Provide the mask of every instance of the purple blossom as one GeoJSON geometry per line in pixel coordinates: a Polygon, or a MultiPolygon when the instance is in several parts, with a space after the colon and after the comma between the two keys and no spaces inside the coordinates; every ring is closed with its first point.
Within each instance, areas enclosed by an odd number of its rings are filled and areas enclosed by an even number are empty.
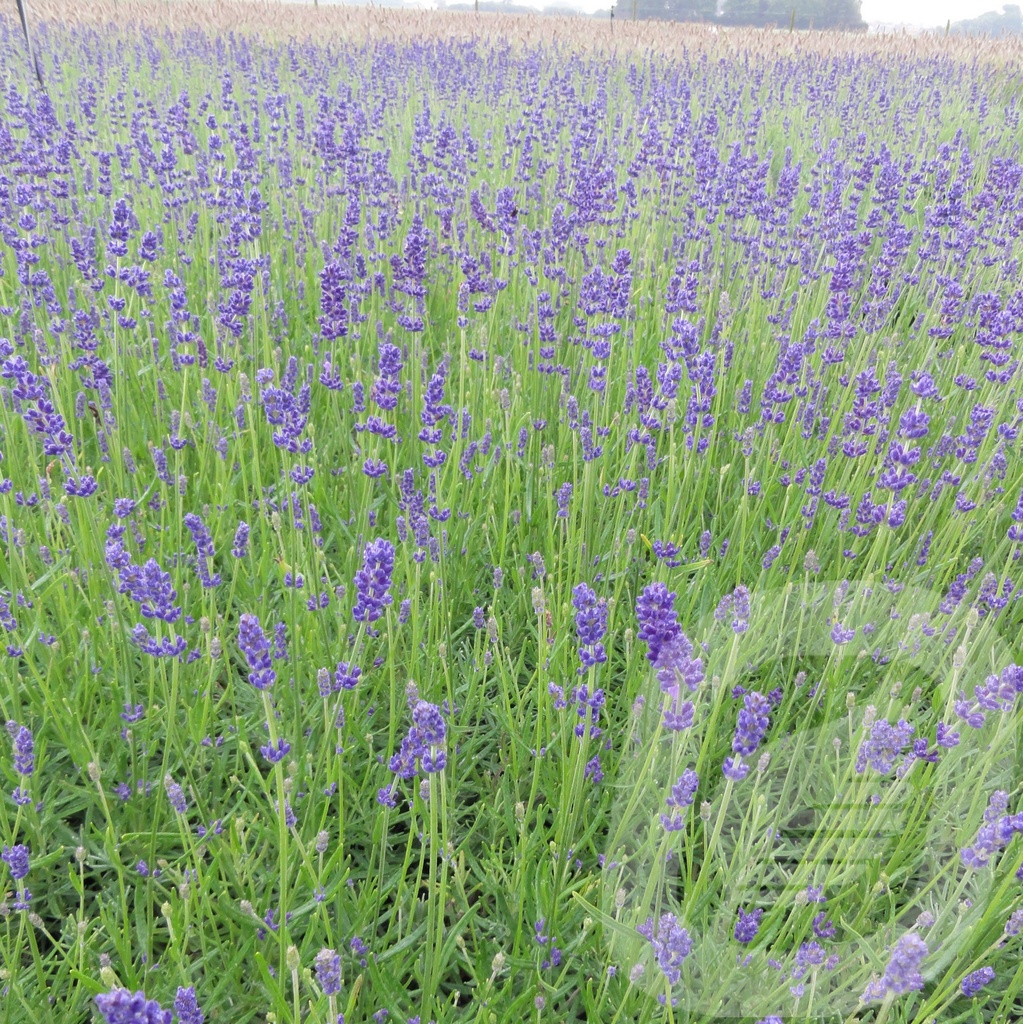
{"type": "Polygon", "coordinates": [[[443,748],[446,736],[446,724],[439,708],[435,705],[420,699],[413,710],[413,729],[410,733],[415,733],[415,742],[418,747],[418,754],[422,770],[428,774],[441,771],[446,767],[446,754],[443,748]]]}
{"type": "Polygon", "coordinates": [[[586,583],[579,583],[572,592],[572,604],[576,611],[575,618],[576,627],[580,643],[579,655],[581,663],[580,672],[607,661],[604,645],[600,642],[607,629],[607,607],[605,599],[598,599],[595,592],[586,583]]]}
{"type": "Polygon", "coordinates": [[[694,692],[704,677],[702,658],[693,657],[694,648],[684,633],[679,630],[659,646],[654,665],[660,689],[673,698],[678,697],[680,683],[684,685],[689,692],[694,692]]]}
{"type": "Polygon", "coordinates": [[[338,662],[336,667],[335,676],[335,690],[339,689],[350,690],[355,688],[361,675],[361,668],[353,662],[338,662]]]}
{"type": "Polygon", "coordinates": [[[390,605],[393,599],[389,592],[394,565],[394,549],[392,544],[384,539],[379,539],[365,545],[363,567],[356,572],[354,580],[357,592],[357,601],[352,613],[355,621],[371,623],[383,616],[385,606],[390,605]]]}
{"type": "MultiPolygon", "coordinates": [[[[412,709],[413,724],[401,742],[398,750],[389,760],[389,768],[398,778],[410,780],[416,777],[418,766],[426,775],[443,771],[447,762],[445,747],[447,726],[440,708],[424,700],[416,699],[412,709]]],[[[395,806],[391,802],[394,798],[394,785],[378,791],[378,802],[386,806],[395,806]]]]}
{"type": "Polygon", "coordinates": [[[736,589],[731,597],[731,611],[733,616],[732,625],[733,632],[738,635],[744,633],[748,628],[750,613],[750,599],[748,589],[740,584],[736,589]]]}
{"type": "Polygon", "coordinates": [[[435,705],[423,700],[418,700],[413,710],[413,722],[420,740],[427,746],[439,746],[444,743],[446,735],[446,724],[439,708],[435,705]]]}
{"type": "Polygon", "coordinates": [[[744,706],[739,712],[732,743],[732,750],[739,758],[753,754],[761,744],[770,724],[769,713],[771,709],[771,704],[768,698],[756,691],[744,695],[743,701],[744,706]]]}
{"type": "Polygon", "coordinates": [[[248,677],[250,683],[257,689],[263,691],[270,689],[276,680],[276,673],[272,667],[270,642],[263,632],[257,617],[250,614],[244,614],[240,616],[238,643],[250,670],[248,677]]]}
{"type": "Polygon", "coordinates": [[[1020,935],[1023,931],[1023,908],[1018,908],[1007,920],[1004,927],[1004,934],[1011,937],[1020,935]]]}
{"type": "Polygon", "coordinates": [[[335,950],[324,948],[318,953],[314,964],[318,983],[326,996],[337,995],[341,989],[341,958],[335,950]]]}
{"type": "Polygon", "coordinates": [[[181,987],[177,989],[174,1005],[174,1012],[177,1017],[177,1024],[204,1024],[205,1017],[198,1005],[194,988],[190,987],[181,987]]]}
{"type": "MultiPolygon", "coordinates": [[[[573,693],[576,704],[576,714],[579,720],[574,728],[575,735],[580,739],[586,736],[590,738],[597,738],[602,734],[602,730],[597,727],[601,710],[605,704],[605,695],[602,688],[595,689],[591,694],[588,686],[584,684],[577,687],[573,693]]],[[[556,701],[554,706],[566,706],[564,701],[556,701]]]]}
{"type": "Polygon", "coordinates": [[[263,745],[260,746],[260,752],[267,761],[272,764],[279,764],[287,755],[291,749],[290,744],[282,738],[278,738],[276,743],[263,745]]]}
{"type": "Polygon", "coordinates": [[[232,554],[235,558],[240,559],[246,557],[248,552],[248,548],[250,529],[247,523],[240,521],[235,534],[232,549],[232,554]]]}
{"type": "Polygon", "coordinates": [[[640,628],[636,636],[648,645],[647,659],[655,667],[660,689],[669,697],[664,712],[665,728],[676,731],[692,726],[694,707],[689,701],[679,706],[679,685],[684,684],[691,693],[704,678],[702,659],[694,657],[693,646],[678,625],[673,607],[675,594],[668,591],[664,583],[656,583],[646,587],[636,602],[636,613],[640,628]]]}
{"type": "Polygon", "coordinates": [[[914,932],[907,932],[898,941],[891,952],[888,964],[881,979],[870,982],[861,998],[864,1003],[883,999],[889,993],[900,995],[923,989],[924,980],[920,972],[920,965],[929,952],[927,945],[922,938],[914,932]]]}
{"type": "Polygon", "coordinates": [[[12,740],[13,766],[16,773],[25,777],[31,776],[35,770],[33,734],[27,727],[13,721],[8,721],[5,726],[12,740]]]}
{"type": "Polygon", "coordinates": [[[668,591],[664,583],[655,583],[646,587],[637,600],[636,605],[636,615],[639,626],[636,638],[647,644],[648,649],[646,657],[651,664],[656,664],[662,647],[673,640],[682,632],[678,624],[673,605],[676,594],[668,591]]]}
{"type": "Polygon", "coordinates": [[[346,261],[331,261],[326,264],[320,275],[323,315],[318,318],[322,337],[329,341],[344,337],[348,334],[349,312],[345,304],[351,275],[346,261]]]}
{"type": "Polygon", "coordinates": [[[840,646],[845,644],[852,640],[856,634],[855,628],[851,629],[844,628],[841,623],[836,623],[831,632],[831,637],[834,643],[840,646]]]}
{"type": "Polygon", "coordinates": [[[202,588],[209,589],[220,585],[221,577],[219,573],[211,574],[209,569],[210,561],[214,555],[214,551],[211,534],[199,516],[189,513],[184,516],[183,521],[190,534],[197,549],[198,555],[196,566],[202,588]]]}
{"type": "Polygon", "coordinates": [[[967,975],[962,979],[961,986],[962,994],[969,999],[978,995],[981,989],[995,979],[995,970],[990,966],[985,966],[967,975]]]}
{"type": "Polygon", "coordinates": [[[1023,670],[1014,664],[1008,666],[998,675],[993,674],[986,677],[984,683],[975,686],[974,697],[979,707],[987,711],[1000,712],[1008,712],[1013,708],[1016,696],[1020,690],[1023,679],[1023,670]]]}
{"type": "Polygon", "coordinates": [[[157,640],[151,636],[145,626],[139,622],[133,629],[131,635],[132,639],[143,652],[155,658],[180,658],[187,649],[187,641],[182,637],[163,637],[157,640]]]}
{"type": "Polygon", "coordinates": [[[822,911],[815,916],[812,923],[813,931],[818,938],[832,938],[835,934],[835,927],[832,921],[826,919],[826,912],[822,911]]]}
{"type": "MultiPolygon", "coordinates": [[[[691,805],[694,801],[699,782],[697,774],[692,768],[686,770],[673,786],[670,794],[666,800],[666,804],[670,812],[679,811],[691,805]]],[[[667,815],[662,813],[660,819],[662,826],[668,831],[679,831],[685,826],[681,814],[670,813],[667,815]]]]}
{"type": "Polygon", "coordinates": [[[128,724],[134,724],[140,721],[145,715],[145,708],[141,703],[133,705],[127,701],[124,705],[124,710],[119,717],[128,724]]]}
{"type": "Polygon", "coordinates": [[[23,844],[17,844],[13,846],[4,846],[0,857],[8,866],[13,881],[19,881],[25,878],[29,872],[30,860],[30,854],[29,847],[23,844]]]}
{"type": "Polygon", "coordinates": [[[737,941],[744,944],[750,943],[755,937],[759,929],[760,921],[764,912],[762,908],[756,908],[748,913],[739,907],[737,920],[734,930],[734,936],[737,941]]]}
{"type": "Polygon", "coordinates": [[[886,720],[880,720],[873,723],[870,736],[860,746],[855,763],[856,773],[862,773],[868,766],[882,775],[889,774],[897,757],[910,745],[914,731],[914,726],[902,719],[894,726],[886,720]]]}
{"type": "Polygon", "coordinates": [[[571,483],[565,482],[555,493],[557,508],[556,518],[567,519],[569,514],[569,506],[573,488],[571,483]]]}
{"type": "Polygon", "coordinates": [[[169,801],[173,809],[177,814],[184,815],[187,811],[187,801],[181,786],[174,779],[169,773],[164,776],[164,787],[169,801]]]}
{"type": "Polygon", "coordinates": [[[125,989],[116,989],[112,992],[95,996],[96,1005],[106,1024],[172,1024],[172,1011],[162,1009],[156,1000],[147,1000],[143,991],[131,992],[125,989]]]}
{"type": "Polygon", "coordinates": [[[140,603],[142,616],[146,618],[155,618],[168,623],[175,623],[182,613],[181,607],[173,605],[178,593],[172,586],[170,574],[163,571],[155,559],[149,559],[138,573],[138,584],[133,594],[140,603]]]}
{"type": "Polygon", "coordinates": [[[692,950],[692,941],[686,929],[680,925],[675,915],[671,913],[665,913],[660,917],[655,931],[653,919],[649,916],[645,923],[637,928],[638,933],[646,938],[651,944],[656,962],[671,985],[677,984],[681,977],[681,966],[692,950]]]}
{"type": "Polygon", "coordinates": [[[984,823],[979,829],[972,846],[964,847],[961,851],[962,860],[968,867],[977,870],[987,867],[992,856],[1006,846],[1017,831],[1023,831],[1023,815],[1005,815],[1008,805],[1008,793],[1002,789],[992,793],[984,813],[984,823]]]}

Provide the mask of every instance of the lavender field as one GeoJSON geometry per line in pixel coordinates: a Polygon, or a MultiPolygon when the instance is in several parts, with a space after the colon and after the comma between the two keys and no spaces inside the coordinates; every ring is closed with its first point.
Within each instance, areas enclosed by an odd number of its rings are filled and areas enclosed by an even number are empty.
{"type": "Polygon", "coordinates": [[[43,6],[30,57],[18,22],[0,21],[0,604],[0,1024],[675,1022],[1008,1022],[1023,1016],[1023,754],[1018,692],[1023,691],[1023,372],[1023,84],[1019,43],[954,42],[495,18],[243,6],[98,5],[69,22],[43,6]]]}

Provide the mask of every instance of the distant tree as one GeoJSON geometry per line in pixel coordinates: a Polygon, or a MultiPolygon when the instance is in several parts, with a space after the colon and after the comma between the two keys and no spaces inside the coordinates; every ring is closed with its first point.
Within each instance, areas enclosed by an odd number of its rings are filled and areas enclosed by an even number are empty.
{"type": "Polygon", "coordinates": [[[725,24],[736,25],[764,26],[770,24],[780,24],[779,10],[781,5],[778,0],[725,0],[721,21],[725,24]]]}
{"type": "Polygon", "coordinates": [[[820,5],[821,19],[817,26],[821,28],[848,29],[846,30],[866,28],[861,16],[861,6],[859,0],[823,0],[820,5]]]}
{"type": "Polygon", "coordinates": [[[866,28],[861,15],[860,0],[723,0],[723,10],[718,13],[718,0],[619,0],[618,17],[678,21],[717,22],[728,25],[745,25],[829,29],[862,30],[866,28]]]}
{"type": "Polygon", "coordinates": [[[862,19],[859,0],[725,0],[724,7],[720,20],[723,24],[760,26],[771,25],[779,27],[792,26],[796,28],[863,30],[866,26],[862,19]]]}
{"type": "Polygon", "coordinates": [[[639,20],[655,19],[669,21],[716,21],[716,0],[620,0],[619,16],[628,19],[635,18],[639,20]]]}
{"type": "Polygon", "coordinates": [[[1023,33],[1023,16],[1019,5],[1003,5],[1002,15],[993,11],[983,14],[976,18],[953,23],[950,30],[957,34],[998,36],[1023,33]]]}

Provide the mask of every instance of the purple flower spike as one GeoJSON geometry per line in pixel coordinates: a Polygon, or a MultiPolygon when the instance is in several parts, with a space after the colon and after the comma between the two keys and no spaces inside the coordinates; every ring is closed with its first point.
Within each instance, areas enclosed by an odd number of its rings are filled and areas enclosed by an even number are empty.
{"type": "Polygon", "coordinates": [[[416,703],[412,716],[414,725],[419,739],[425,746],[440,746],[444,743],[446,735],[446,724],[438,707],[425,701],[421,700],[416,703]]]}
{"type": "Polygon", "coordinates": [[[898,995],[921,989],[925,981],[919,971],[920,963],[928,954],[929,950],[924,940],[914,933],[908,933],[901,938],[894,948],[888,965],[884,974],[883,980],[888,990],[898,995]]]}
{"type": "Polygon", "coordinates": [[[198,1005],[194,988],[190,987],[178,987],[174,1004],[174,1011],[178,1019],[178,1024],[204,1024],[205,1017],[198,1005]]]}
{"type": "Polygon", "coordinates": [[[1008,795],[1006,791],[999,790],[992,793],[984,815],[984,823],[979,830],[972,846],[963,848],[961,852],[962,861],[971,869],[978,870],[988,866],[993,855],[1005,847],[1017,831],[1023,831],[1023,815],[1005,815],[1008,805],[1008,795]]]}
{"type": "Polygon", "coordinates": [[[185,526],[191,535],[198,552],[196,567],[202,588],[210,589],[220,585],[221,577],[219,573],[214,574],[210,572],[210,561],[214,555],[214,549],[211,534],[201,518],[197,515],[189,513],[184,516],[183,521],[185,526]]]}
{"type": "MultiPolygon", "coordinates": [[[[682,774],[672,788],[665,804],[673,811],[679,811],[691,805],[694,801],[699,782],[697,774],[691,767],[682,774]]],[[[668,831],[680,831],[684,826],[684,820],[680,814],[673,813],[669,815],[661,814],[660,819],[663,827],[668,831]]]]}
{"type": "Polygon", "coordinates": [[[143,617],[159,619],[168,623],[175,623],[182,613],[181,608],[173,604],[178,594],[172,585],[170,574],[163,571],[156,559],[149,559],[139,572],[140,584],[137,593],[143,617]]]}
{"type": "Polygon", "coordinates": [[[586,583],[581,583],[573,589],[572,604],[576,611],[575,620],[579,641],[580,672],[605,662],[607,658],[605,649],[601,641],[607,630],[607,607],[605,599],[598,599],[595,592],[586,583]]]}
{"type": "Polygon", "coordinates": [[[768,714],[771,708],[768,698],[758,692],[754,691],[744,695],[744,708],[740,710],[732,743],[732,749],[735,754],[742,756],[748,756],[754,753],[762,741],[770,724],[768,714]]]}
{"type": "Polygon", "coordinates": [[[239,559],[247,557],[250,531],[249,525],[244,522],[240,522],[236,531],[232,548],[232,556],[239,559]]]}
{"type": "Polygon", "coordinates": [[[155,1000],[147,1000],[144,993],[140,991],[132,993],[125,989],[117,989],[112,992],[98,995],[95,999],[96,1005],[106,1024],[171,1024],[173,1014],[168,1010],[163,1010],[155,1000]]]}
{"type": "Polygon", "coordinates": [[[287,755],[291,749],[290,744],[282,738],[278,738],[275,744],[265,744],[260,747],[260,752],[267,761],[272,764],[279,764],[287,755]]]}
{"type": "Polygon", "coordinates": [[[349,312],[345,305],[348,288],[348,281],[351,275],[345,263],[340,261],[332,261],[326,264],[320,275],[323,315],[319,317],[321,336],[326,340],[333,340],[346,336],[348,332],[349,312]]]}
{"type": "Polygon", "coordinates": [[[164,785],[170,804],[176,813],[183,815],[187,812],[187,801],[182,788],[173,778],[169,773],[164,776],[164,785]]]}
{"type": "Polygon", "coordinates": [[[356,621],[371,623],[383,616],[385,606],[391,604],[393,599],[389,592],[394,566],[394,549],[392,544],[384,539],[379,539],[365,545],[363,566],[355,575],[355,584],[357,591],[357,602],[353,610],[353,616],[356,621]]]}
{"type": "Polygon", "coordinates": [[[679,626],[673,606],[675,595],[662,583],[655,583],[645,588],[636,603],[636,614],[639,625],[637,638],[648,644],[647,660],[655,667],[660,689],[670,698],[665,713],[665,727],[677,731],[692,724],[692,712],[688,703],[679,708],[678,704],[679,684],[684,684],[690,692],[695,691],[704,677],[702,659],[693,657],[694,648],[679,626]]]}
{"type": "Polygon", "coordinates": [[[704,677],[702,658],[693,657],[694,650],[692,644],[680,629],[676,634],[664,641],[659,647],[654,664],[661,691],[677,699],[679,683],[683,683],[689,692],[695,692],[704,677]]]}
{"type": "Polygon", "coordinates": [[[25,878],[29,872],[30,854],[29,847],[21,843],[11,847],[5,846],[0,857],[8,866],[13,880],[19,881],[25,878]]]}
{"type": "Polygon", "coordinates": [[[732,596],[732,609],[733,615],[732,628],[735,634],[742,634],[748,629],[750,613],[750,599],[748,590],[745,586],[739,585],[732,596]]]}
{"type": "Polygon", "coordinates": [[[737,920],[734,930],[734,938],[741,943],[746,944],[752,941],[758,932],[761,918],[764,912],[762,908],[757,908],[748,913],[739,907],[737,920]]]}
{"type": "Polygon", "coordinates": [[[361,668],[352,662],[338,662],[336,668],[334,690],[342,689],[350,690],[355,688],[361,675],[361,668]]]}
{"type": "Polygon", "coordinates": [[[965,997],[970,998],[977,996],[982,988],[995,979],[995,971],[991,966],[986,966],[965,976],[961,983],[961,991],[965,997]]]}
{"type": "Polygon", "coordinates": [[[847,629],[843,627],[841,623],[836,623],[831,632],[831,637],[834,643],[839,646],[843,645],[851,641],[855,637],[856,629],[847,629]]]}
{"type": "Polygon", "coordinates": [[[913,932],[908,932],[899,939],[891,953],[889,961],[882,978],[873,980],[868,986],[861,998],[862,1002],[867,1002],[884,999],[888,993],[899,995],[923,989],[924,981],[919,969],[922,962],[929,952],[927,945],[921,937],[913,932]]]}
{"type": "Polygon", "coordinates": [[[681,632],[673,606],[676,593],[668,591],[664,583],[655,583],[645,588],[636,603],[636,616],[640,627],[636,637],[648,645],[647,659],[652,664],[656,664],[662,647],[676,638],[681,632]]]}
{"type": "Polygon", "coordinates": [[[443,747],[446,736],[446,724],[438,707],[420,699],[413,710],[413,727],[409,735],[410,741],[416,745],[421,767],[424,773],[429,774],[443,771],[446,766],[446,753],[443,747]]]}
{"type": "Polygon", "coordinates": [[[647,919],[645,923],[636,930],[650,942],[658,965],[671,985],[677,984],[681,977],[681,965],[692,950],[692,942],[685,928],[680,925],[675,915],[671,913],[666,913],[659,919],[655,933],[652,917],[647,919]]]}
{"type": "Polygon", "coordinates": [[[335,950],[325,948],[316,956],[315,965],[317,980],[324,993],[329,996],[338,994],[341,989],[341,959],[335,950]]]}
{"type": "Polygon", "coordinates": [[[861,744],[855,763],[856,773],[862,773],[868,765],[874,770],[886,776],[891,770],[896,759],[910,744],[914,731],[914,726],[902,719],[894,726],[886,720],[880,720],[873,723],[870,737],[861,744]]]}
{"type": "Polygon", "coordinates": [[[34,742],[32,733],[28,728],[13,721],[8,721],[6,725],[7,730],[12,739],[14,769],[20,775],[27,777],[32,775],[34,771],[34,742]]]}
{"type": "Polygon", "coordinates": [[[262,631],[258,618],[250,614],[244,614],[240,617],[238,643],[250,670],[248,680],[257,689],[263,691],[270,689],[276,680],[276,674],[272,667],[270,642],[262,631]]]}

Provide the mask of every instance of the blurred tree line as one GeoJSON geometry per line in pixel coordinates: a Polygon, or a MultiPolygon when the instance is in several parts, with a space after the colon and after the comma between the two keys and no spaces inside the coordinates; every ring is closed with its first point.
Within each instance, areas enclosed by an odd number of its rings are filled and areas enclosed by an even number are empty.
{"type": "Polygon", "coordinates": [[[829,29],[864,30],[866,26],[861,17],[860,0],[618,0],[618,17],[627,18],[707,22],[726,25],[742,25],[829,29]]]}
{"type": "Polygon", "coordinates": [[[952,33],[962,34],[998,36],[1023,33],[1023,16],[1019,5],[1003,5],[1002,14],[991,11],[976,18],[952,23],[950,29],[952,33]]]}

